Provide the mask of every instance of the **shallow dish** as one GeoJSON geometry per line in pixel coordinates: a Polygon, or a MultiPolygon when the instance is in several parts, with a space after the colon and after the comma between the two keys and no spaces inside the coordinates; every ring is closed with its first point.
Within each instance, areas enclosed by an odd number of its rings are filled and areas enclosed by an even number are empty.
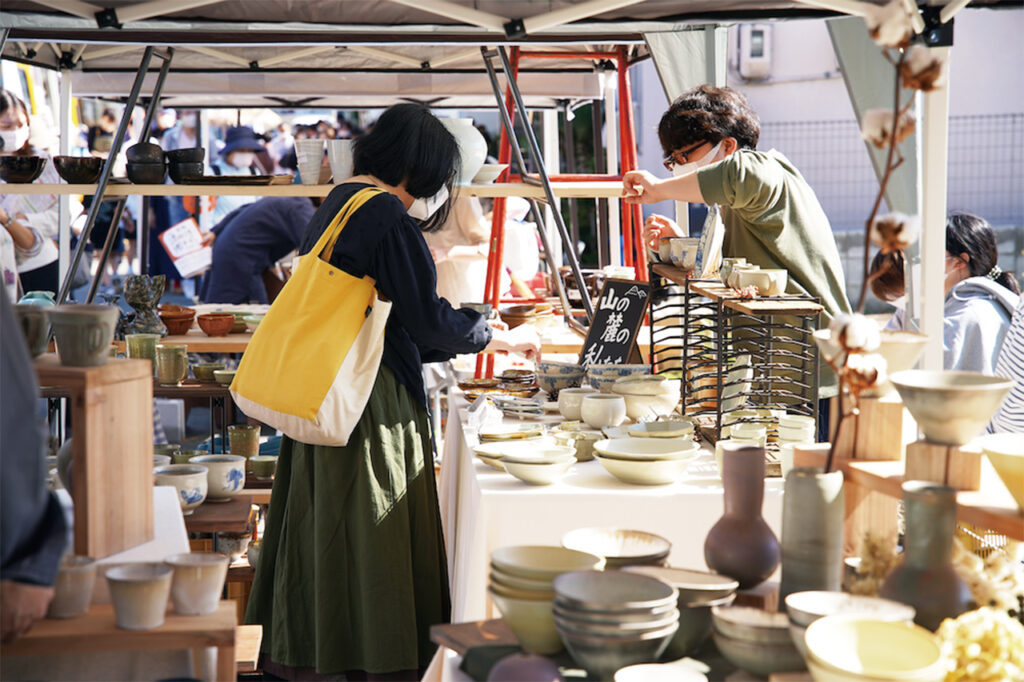
{"type": "Polygon", "coordinates": [[[543,435],[544,430],[542,426],[538,425],[496,424],[482,426],[477,433],[481,441],[493,441],[520,440],[528,438],[534,438],[543,435]]]}
{"type": "Polygon", "coordinates": [[[733,594],[738,588],[738,582],[726,576],[710,572],[664,566],[629,566],[622,569],[627,572],[631,572],[655,578],[674,586],[679,592],[679,600],[681,604],[705,603],[725,598],[733,594]]]}
{"type": "Polygon", "coordinates": [[[493,566],[508,574],[534,580],[546,580],[551,581],[566,572],[603,568],[605,562],[602,557],[579,551],[553,546],[521,545],[498,548],[491,553],[491,561],[493,566]]]}
{"type": "Polygon", "coordinates": [[[637,395],[656,396],[668,394],[680,395],[681,381],[677,380],[667,379],[659,375],[636,375],[617,378],[612,387],[612,392],[627,395],[637,395]]]}
{"type": "Polygon", "coordinates": [[[594,449],[599,455],[620,460],[645,461],[652,461],[690,459],[697,456],[700,447],[689,438],[626,438],[600,440],[594,444],[594,449]]]}
{"type": "Polygon", "coordinates": [[[605,470],[614,477],[625,483],[635,485],[668,485],[683,479],[692,458],[667,459],[650,461],[638,460],[619,459],[597,455],[597,459],[605,470]]]}
{"type": "Polygon", "coordinates": [[[659,564],[667,557],[671,550],[671,543],[666,539],[658,535],[644,531],[615,528],[579,528],[562,535],[561,544],[565,547],[604,557],[608,569],[641,564],[659,564]]]}
{"type": "Polygon", "coordinates": [[[890,680],[941,680],[945,677],[938,640],[934,634],[919,626],[903,622],[887,622],[856,615],[832,615],[818,619],[808,626],[805,636],[809,661],[832,676],[821,679],[841,680],[873,679],[890,680]],[[849,642],[856,642],[857,646],[850,646],[849,642]]]}
{"type": "Polygon", "coordinates": [[[689,419],[671,419],[671,420],[648,422],[642,422],[626,427],[630,437],[668,439],[680,438],[681,439],[692,438],[694,431],[694,422],[689,419]]]}

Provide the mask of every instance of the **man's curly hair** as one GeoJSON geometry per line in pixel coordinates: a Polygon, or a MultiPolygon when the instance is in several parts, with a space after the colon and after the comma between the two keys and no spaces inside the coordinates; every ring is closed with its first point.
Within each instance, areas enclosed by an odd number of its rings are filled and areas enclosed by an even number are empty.
{"type": "Polygon", "coordinates": [[[744,95],[728,87],[716,87],[704,84],[692,89],[678,97],[662,117],[658,129],[659,139],[666,156],[677,150],[705,141],[715,144],[727,137],[736,138],[739,148],[755,149],[759,138],[760,126],[758,116],[750,107],[744,95]]]}

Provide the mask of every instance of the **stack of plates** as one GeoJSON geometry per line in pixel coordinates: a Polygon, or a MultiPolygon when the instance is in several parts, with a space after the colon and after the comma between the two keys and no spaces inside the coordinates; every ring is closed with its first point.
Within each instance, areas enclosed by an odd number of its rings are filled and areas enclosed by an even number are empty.
{"type": "Polygon", "coordinates": [[[552,609],[553,581],[560,575],[567,572],[602,568],[604,562],[600,557],[559,547],[543,546],[509,546],[492,551],[489,594],[523,648],[530,653],[549,654],[560,651],[564,646],[555,627],[552,609]]]}
{"type": "Polygon", "coordinates": [[[671,484],[683,478],[690,463],[699,454],[699,446],[688,438],[633,438],[628,437],[598,441],[594,446],[599,461],[609,473],[623,482],[640,485],[660,485],[671,484]]]}
{"type": "Polygon", "coordinates": [[[785,613],[769,612],[750,607],[717,606],[712,608],[713,634],[715,643],[723,657],[737,667],[762,677],[767,677],[775,673],[798,671],[805,669],[804,660],[794,644],[789,631],[789,620],[785,613]]]}
{"type": "Polygon", "coordinates": [[[516,397],[512,396],[496,395],[491,397],[492,402],[500,409],[505,416],[516,418],[538,418],[544,416],[545,412],[543,401],[531,398],[516,397]]]}
{"type": "Polygon", "coordinates": [[[579,571],[560,575],[553,583],[555,594],[553,606],[554,623],[566,646],[576,662],[597,679],[610,679],[618,669],[630,665],[655,662],[667,646],[678,627],[677,592],[675,588],[659,580],[645,576],[617,571],[579,571]]]}

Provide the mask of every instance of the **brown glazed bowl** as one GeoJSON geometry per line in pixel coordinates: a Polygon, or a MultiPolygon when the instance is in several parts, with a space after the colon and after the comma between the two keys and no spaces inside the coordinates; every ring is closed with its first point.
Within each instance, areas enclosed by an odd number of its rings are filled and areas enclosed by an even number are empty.
{"type": "Polygon", "coordinates": [[[37,179],[44,169],[46,158],[35,156],[17,156],[5,155],[0,157],[0,178],[9,183],[15,184],[30,183],[37,179]]]}
{"type": "Polygon", "coordinates": [[[125,152],[127,161],[131,163],[142,163],[165,164],[165,159],[163,150],[159,145],[152,143],[138,143],[127,148],[125,152]]]}
{"type": "Polygon", "coordinates": [[[91,184],[97,182],[102,171],[103,159],[96,157],[54,156],[52,160],[56,170],[60,177],[70,184],[91,184]]]}
{"type": "Polygon", "coordinates": [[[198,316],[197,320],[200,327],[208,336],[224,336],[230,333],[231,329],[234,324],[235,319],[233,315],[228,313],[206,313],[198,316]]]}
{"type": "Polygon", "coordinates": [[[195,312],[180,313],[166,312],[161,311],[159,314],[161,320],[167,328],[168,335],[185,335],[191,328],[195,318],[195,312]]]}
{"type": "Polygon", "coordinates": [[[162,184],[166,178],[167,172],[167,168],[164,163],[134,162],[129,162],[126,166],[126,171],[128,179],[134,184],[162,184]]]}
{"type": "Polygon", "coordinates": [[[196,311],[192,308],[176,304],[169,303],[166,303],[158,305],[158,312],[161,314],[170,313],[168,314],[183,313],[188,313],[194,315],[196,311]]]}
{"type": "Polygon", "coordinates": [[[165,151],[164,153],[168,162],[172,164],[201,163],[204,161],[206,149],[202,147],[192,147],[165,151]]]}

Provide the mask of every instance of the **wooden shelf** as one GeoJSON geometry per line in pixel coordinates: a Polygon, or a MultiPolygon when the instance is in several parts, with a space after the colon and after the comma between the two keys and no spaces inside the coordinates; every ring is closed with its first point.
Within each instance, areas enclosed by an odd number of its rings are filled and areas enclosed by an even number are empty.
{"type": "Polygon", "coordinates": [[[217,532],[240,533],[249,530],[248,523],[252,502],[247,495],[241,493],[226,502],[213,502],[207,501],[199,505],[191,514],[184,517],[186,529],[189,533],[208,533],[217,532]]]}
{"type": "Polygon", "coordinates": [[[261,489],[246,487],[241,490],[238,494],[238,498],[244,496],[249,498],[251,504],[262,505],[269,504],[270,502],[272,490],[269,488],[265,489],[261,489]]]}
{"type": "MultiPolygon", "coordinates": [[[[112,183],[107,186],[105,196],[115,197],[136,195],[151,196],[298,196],[325,197],[336,186],[331,184],[306,185],[302,184],[276,185],[206,185],[164,184],[152,185],[112,183]]],[[[455,196],[507,197],[514,196],[540,198],[545,196],[543,186],[524,183],[496,183],[490,184],[459,186],[454,192],[455,196]]],[[[553,182],[552,187],[556,196],[567,198],[619,198],[622,193],[622,183],[617,181],[595,181],[591,182],[553,182]]],[[[4,194],[17,194],[95,195],[97,184],[49,184],[29,183],[25,184],[4,184],[4,194]]]]}
{"type": "Polygon", "coordinates": [[[177,385],[161,385],[154,380],[153,389],[153,397],[172,398],[230,398],[230,393],[227,385],[213,382],[200,382],[194,379],[188,379],[177,385]]]}
{"type": "Polygon", "coordinates": [[[235,666],[236,607],[233,601],[221,601],[214,613],[204,616],[184,616],[168,611],[164,625],[154,629],[137,631],[121,629],[116,626],[112,604],[93,604],[85,616],[72,619],[45,619],[38,621],[29,633],[2,647],[2,656],[29,655],[44,655],[58,653],[86,653],[152,650],[196,649],[215,646],[218,650],[217,680],[234,680],[236,675],[235,666]]]}
{"type": "Polygon", "coordinates": [[[691,290],[698,294],[716,301],[723,301],[726,307],[741,313],[754,316],[775,315],[816,315],[824,310],[823,306],[806,300],[788,300],[782,297],[769,297],[749,299],[743,299],[736,297],[735,290],[716,280],[704,280],[697,282],[691,282],[691,290]]]}

